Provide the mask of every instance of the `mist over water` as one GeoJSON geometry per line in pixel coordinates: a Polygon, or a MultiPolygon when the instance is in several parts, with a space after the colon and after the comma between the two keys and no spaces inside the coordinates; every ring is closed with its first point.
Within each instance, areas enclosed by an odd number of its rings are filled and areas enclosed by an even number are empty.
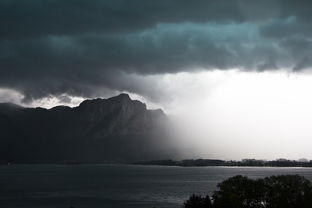
{"type": "Polygon", "coordinates": [[[197,158],[242,159],[246,158],[269,159],[283,158],[294,159],[305,158],[312,159],[312,154],[310,150],[312,133],[309,125],[312,121],[312,100],[309,92],[312,87],[312,76],[279,71],[269,72],[242,72],[234,70],[226,72],[222,71],[204,72],[189,74],[167,75],[166,83],[175,83],[164,88],[166,92],[171,91],[172,98],[164,99],[163,105],[165,110],[175,125],[174,136],[176,145],[183,149],[183,158],[197,158]]]}

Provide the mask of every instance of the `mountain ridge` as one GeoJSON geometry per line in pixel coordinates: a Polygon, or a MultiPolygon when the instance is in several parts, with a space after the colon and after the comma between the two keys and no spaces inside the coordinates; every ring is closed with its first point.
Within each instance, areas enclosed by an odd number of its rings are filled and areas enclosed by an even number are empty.
{"type": "Polygon", "coordinates": [[[100,98],[82,101],[77,107],[57,106],[49,109],[41,108],[26,108],[13,104],[0,104],[0,126],[1,130],[0,137],[0,162],[15,162],[19,163],[36,162],[66,162],[66,161],[87,163],[115,161],[132,161],[147,158],[154,159],[166,157],[172,152],[167,147],[168,139],[168,135],[166,131],[166,126],[168,123],[167,115],[161,110],[148,110],[145,103],[135,100],[131,100],[128,94],[121,94],[117,96],[105,99],[100,98]]]}

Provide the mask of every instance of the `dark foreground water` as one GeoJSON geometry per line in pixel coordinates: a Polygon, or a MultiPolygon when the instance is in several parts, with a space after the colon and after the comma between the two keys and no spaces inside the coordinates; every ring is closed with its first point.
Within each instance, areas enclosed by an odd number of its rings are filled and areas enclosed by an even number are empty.
{"type": "Polygon", "coordinates": [[[76,208],[150,208],[154,207],[159,208],[174,208],[181,207],[183,203],[191,193],[206,194],[211,194],[216,187],[217,183],[229,177],[239,174],[248,176],[254,178],[280,174],[300,174],[312,180],[312,169],[306,168],[257,168],[225,167],[193,167],[189,168],[183,167],[141,166],[122,165],[13,165],[9,166],[0,166],[0,208],[68,208],[72,206],[76,208]]]}

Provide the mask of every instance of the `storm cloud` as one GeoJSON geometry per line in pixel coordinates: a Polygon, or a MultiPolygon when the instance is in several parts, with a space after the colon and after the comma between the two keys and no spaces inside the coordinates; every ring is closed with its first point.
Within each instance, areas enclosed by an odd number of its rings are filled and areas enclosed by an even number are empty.
{"type": "Polygon", "coordinates": [[[139,79],[138,77],[156,75],[219,69],[220,70],[237,69],[245,71],[285,70],[300,71],[308,69],[312,66],[312,46],[311,1],[285,0],[267,0],[261,1],[239,0],[200,0],[196,1],[180,0],[131,0],[79,1],[75,0],[55,1],[35,1],[1,0],[0,5],[0,88],[16,90],[24,95],[24,102],[53,95],[58,96],[69,95],[87,97],[100,96],[111,90],[133,92],[156,100],[157,89],[150,80],[139,79]]]}

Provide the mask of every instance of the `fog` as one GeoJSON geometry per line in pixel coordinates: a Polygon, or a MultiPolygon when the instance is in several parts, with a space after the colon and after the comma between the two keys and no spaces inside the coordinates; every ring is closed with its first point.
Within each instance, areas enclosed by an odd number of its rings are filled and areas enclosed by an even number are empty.
{"type": "MultiPolygon", "coordinates": [[[[235,69],[227,71],[217,70],[206,71],[196,68],[195,72],[157,75],[146,75],[128,74],[129,83],[135,83],[141,90],[139,94],[129,91],[106,90],[102,97],[109,97],[124,92],[129,93],[131,98],[147,103],[149,109],[162,108],[172,121],[174,128],[169,127],[174,138],[173,142],[177,148],[182,149],[182,154],[179,158],[199,158],[240,159],[246,158],[267,159],[285,158],[292,159],[307,158],[312,160],[312,153],[310,149],[312,145],[312,131],[311,127],[312,119],[312,98],[311,94],[312,84],[312,74],[306,73],[296,73],[285,70],[261,72],[246,72],[235,69]]],[[[86,97],[77,97],[64,94],[57,96],[48,96],[31,102],[27,104],[23,103],[23,95],[16,91],[7,89],[0,89],[0,97],[2,102],[6,101],[34,107],[40,106],[49,108],[56,105],[76,106],[86,97]]]]}
{"type": "Polygon", "coordinates": [[[234,69],[226,72],[216,70],[211,72],[185,73],[163,76],[162,89],[167,92],[159,92],[165,94],[170,94],[171,98],[164,98],[163,107],[167,113],[173,120],[177,126],[175,132],[176,144],[183,148],[183,157],[190,158],[202,157],[207,158],[234,159],[252,158],[263,159],[272,159],[281,158],[296,159],[304,157],[311,159],[312,155],[310,148],[312,144],[312,130],[310,126],[312,122],[312,98],[310,94],[312,87],[312,75],[291,73],[285,71],[263,72],[243,72],[234,69]]]}

